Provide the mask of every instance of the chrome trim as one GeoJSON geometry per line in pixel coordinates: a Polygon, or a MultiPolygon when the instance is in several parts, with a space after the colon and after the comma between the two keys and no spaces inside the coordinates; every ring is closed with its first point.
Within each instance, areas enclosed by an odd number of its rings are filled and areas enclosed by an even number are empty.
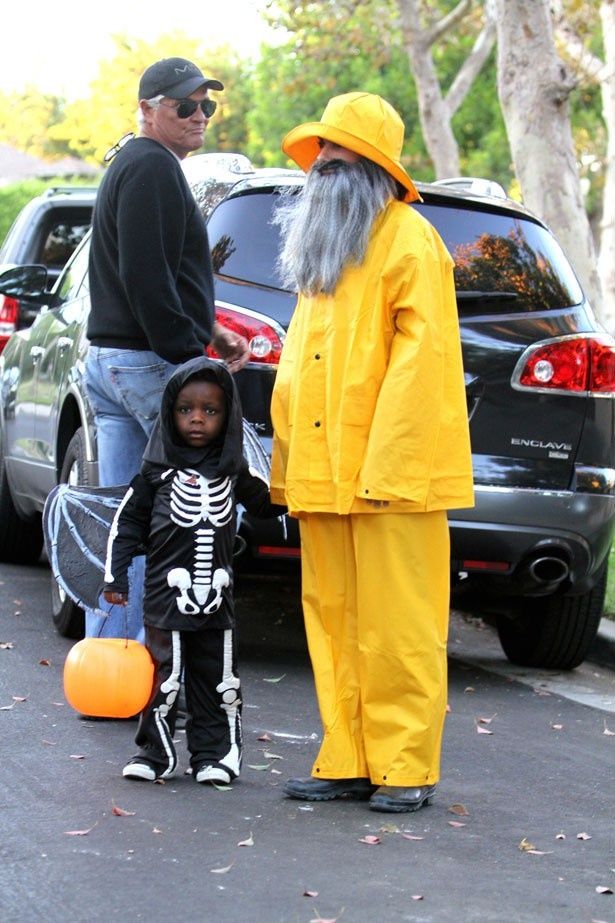
{"type": "Polygon", "coordinates": [[[524,350],[517,362],[511,378],[511,386],[516,390],[524,392],[564,395],[568,397],[595,398],[603,398],[612,399],[615,395],[615,391],[605,392],[596,392],[588,390],[576,391],[558,388],[545,388],[538,386],[521,385],[519,380],[523,369],[530,355],[542,347],[569,340],[587,339],[604,340],[610,340],[613,347],[615,347],[615,339],[608,334],[594,331],[572,334],[568,334],[549,338],[533,343],[524,350]]]}

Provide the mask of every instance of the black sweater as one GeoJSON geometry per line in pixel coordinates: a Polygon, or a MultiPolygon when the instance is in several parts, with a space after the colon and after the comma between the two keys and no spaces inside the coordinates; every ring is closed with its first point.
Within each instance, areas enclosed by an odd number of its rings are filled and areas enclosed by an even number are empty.
{"type": "Polygon", "coordinates": [[[161,144],[148,138],[135,138],[123,147],[112,162],[100,186],[94,213],[89,263],[91,306],[86,335],[93,345],[132,349],[149,349],[170,362],[177,364],[203,354],[204,346],[210,342],[214,317],[213,279],[206,228],[177,158],[161,144]]]}

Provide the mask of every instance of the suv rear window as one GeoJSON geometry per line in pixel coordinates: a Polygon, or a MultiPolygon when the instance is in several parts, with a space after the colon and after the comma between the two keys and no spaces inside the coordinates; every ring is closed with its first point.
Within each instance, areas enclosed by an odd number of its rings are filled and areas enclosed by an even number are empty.
{"type": "MultiPolygon", "coordinates": [[[[582,302],[582,293],[576,278],[561,249],[551,234],[539,225],[520,216],[451,205],[429,204],[414,205],[438,230],[456,262],[455,277],[460,313],[522,312],[568,307],[582,302]]],[[[270,192],[253,191],[232,197],[220,203],[211,216],[208,227],[214,271],[225,277],[247,281],[269,287],[281,288],[274,264],[279,250],[279,229],[271,224],[272,208],[277,198],[270,192]]]]}
{"type": "Polygon", "coordinates": [[[482,305],[509,311],[533,311],[569,307],[582,301],[582,292],[571,267],[554,237],[542,226],[521,216],[480,210],[422,203],[415,206],[437,229],[455,261],[455,281],[457,292],[467,296],[458,298],[460,313],[476,313],[482,305]],[[495,293],[509,293],[511,297],[498,299],[495,293]],[[474,299],[469,293],[477,293],[474,299]],[[491,300],[486,293],[492,293],[491,300]]]}

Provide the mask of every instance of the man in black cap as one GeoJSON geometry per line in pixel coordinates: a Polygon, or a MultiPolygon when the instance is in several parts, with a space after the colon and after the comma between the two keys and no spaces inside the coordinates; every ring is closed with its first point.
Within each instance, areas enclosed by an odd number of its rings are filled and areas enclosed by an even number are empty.
{"type": "MultiPolygon", "coordinates": [[[[86,362],[86,385],[97,428],[99,479],[100,486],[127,485],[137,472],[152,427],[158,413],[164,385],[177,365],[202,354],[210,342],[232,373],[248,360],[249,350],[245,339],[215,323],[213,281],[206,227],[181,168],[181,160],[203,145],[204,133],[217,105],[207,91],[224,89],[221,81],[206,77],[196,65],[186,59],[174,57],[158,61],[146,69],[139,83],[138,120],[141,133],[119,149],[100,185],[93,220],[89,268],[91,307],[87,331],[90,346],[86,362]]],[[[86,612],[86,635],[139,637],[142,632],[141,593],[135,590],[142,581],[142,558],[136,561],[129,612],[117,609],[102,621],[92,612],[86,612]]]]}

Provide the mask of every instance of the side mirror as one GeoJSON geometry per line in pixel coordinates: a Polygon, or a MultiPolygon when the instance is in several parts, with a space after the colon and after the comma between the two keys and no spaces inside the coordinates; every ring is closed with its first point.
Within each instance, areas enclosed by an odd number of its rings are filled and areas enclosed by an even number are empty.
{"type": "Polygon", "coordinates": [[[47,280],[47,268],[42,265],[22,265],[6,270],[0,274],[0,294],[28,301],[36,301],[41,302],[49,300],[49,294],[46,290],[47,280]]]}

